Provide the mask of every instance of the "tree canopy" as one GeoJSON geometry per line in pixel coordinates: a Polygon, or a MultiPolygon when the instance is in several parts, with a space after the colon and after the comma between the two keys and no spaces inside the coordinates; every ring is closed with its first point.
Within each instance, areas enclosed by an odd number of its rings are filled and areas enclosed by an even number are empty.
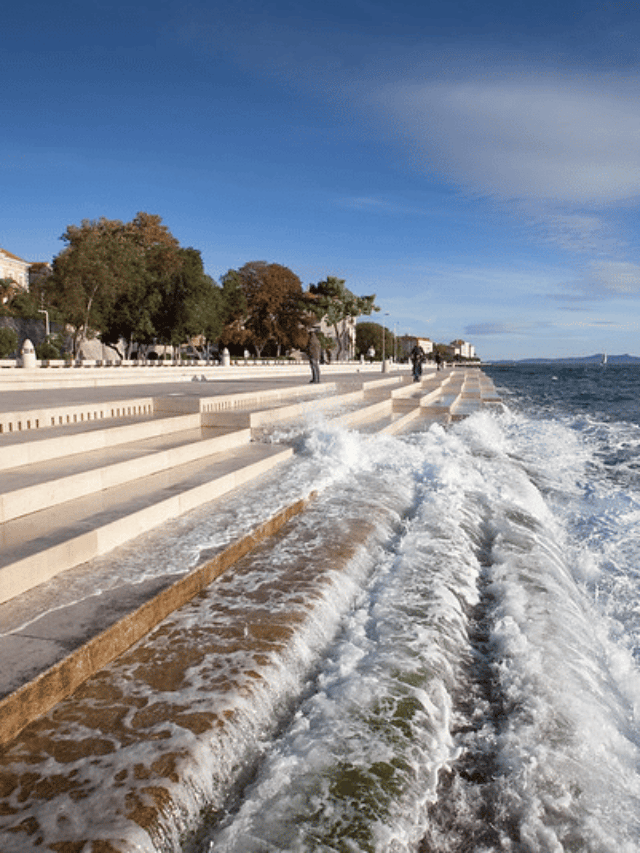
{"type": "Polygon", "coordinates": [[[336,360],[341,360],[344,352],[348,345],[348,321],[363,315],[369,315],[374,311],[380,311],[375,304],[375,294],[361,297],[355,295],[344,285],[346,281],[330,275],[324,280],[310,286],[306,300],[307,309],[320,321],[324,320],[335,332],[337,344],[336,360]]]}
{"type": "MultiPolygon", "coordinates": [[[[84,339],[93,331],[104,332],[111,338],[118,299],[141,307],[151,286],[174,273],[180,266],[179,245],[158,216],[140,212],[130,223],[102,218],[95,220],[83,220],[80,226],[69,225],[61,239],[68,245],[54,260],[48,290],[50,298],[63,312],[65,322],[74,329],[74,350],[78,352],[84,339]]],[[[143,310],[136,324],[136,333],[143,336],[150,333],[151,328],[143,310]]]]}
{"type": "MultiPolygon", "coordinates": [[[[383,326],[377,323],[371,322],[361,322],[356,325],[356,354],[359,358],[360,355],[368,356],[369,348],[373,346],[376,359],[382,359],[383,341],[383,326]]],[[[392,331],[384,327],[384,342],[385,356],[388,357],[394,354],[395,338],[392,331]]]]}
{"type": "Polygon", "coordinates": [[[66,245],[50,265],[35,265],[31,294],[15,294],[11,282],[1,282],[0,297],[5,303],[0,313],[11,313],[14,301],[22,316],[39,316],[43,308],[72,334],[74,355],[79,353],[85,340],[93,335],[117,349],[124,340],[129,357],[133,349],[160,343],[176,347],[184,343],[252,346],[259,357],[266,348],[277,353],[306,347],[310,325],[323,321],[334,331],[338,358],[342,358],[349,345],[353,319],[377,311],[374,295],[358,297],[345,287],[345,281],[331,275],[304,292],[300,278],[285,265],[254,260],[221,276],[220,286],[205,274],[199,250],[182,247],[157,215],[140,212],[129,222],[99,218],[68,226],[61,238],[66,245]]]}
{"type": "Polygon", "coordinates": [[[259,357],[267,344],[274,344],[277,350],[305,347],[308,336],[307,330],[313,319],[304,308],[301,301],[303,292],[300,279],[288,268],[280,264],[261,261],[252,261],[235,270],[229,270],[222,280],[223,297],[227,310],[226,324],[222,336],[222,343],[229,344],[253,345],[259,357]]]}

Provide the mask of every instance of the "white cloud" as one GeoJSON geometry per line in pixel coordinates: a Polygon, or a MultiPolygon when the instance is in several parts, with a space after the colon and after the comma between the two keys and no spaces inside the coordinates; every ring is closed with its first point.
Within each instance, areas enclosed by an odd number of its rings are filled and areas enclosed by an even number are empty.
{"type": "Polygon", "coordinates": [[[640,195],[640,104],[635,87],[620,80],[582,76],[538,74],[523,69],[519,74],[469,81],[402,83],[384,87],[374,98],[403,127],[403,133],[417,145],[426,166],[475,191],[505,199],[524,199],[575,205],[620,203],[640,195]]]}
{"type": "Polygon", "coordinates": [[[470,324],[465,327],[465,334],[471,336],[496,335],[510,335],[518,331],[518,327],[513,324],[500,322],[484,322],[480,323],[470,324]]]}
{"type": "Polygon", "coordinates": [[[616,229],[604,217],[588,213],[562,212],[539,210],[530,214],[533,229],[538,239],[567,251],[585,253],[611,254],[627,248],[627,243],[616,229]]]}

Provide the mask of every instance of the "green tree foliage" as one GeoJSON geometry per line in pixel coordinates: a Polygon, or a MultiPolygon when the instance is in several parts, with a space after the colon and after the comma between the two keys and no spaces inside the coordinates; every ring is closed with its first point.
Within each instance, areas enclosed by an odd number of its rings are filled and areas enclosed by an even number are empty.
{"type": "MultiPolygon", "coordinates": [[[[119,298],[127,299],[131,305],[146,296],[151,282],[169,275],[181,265],[178,258],[179,243],[161,222],[161,217],[140,212],[130,223],[102,218],[98,220],[83,220],[80,226],[69,225],[61,239],[68,245],[54,260],[49,290],[65,321],[74,328],[74,351],[78,351],[83,341],[92,331],[112,333],[115,305],[119,298]]],[[[141,318],[139,335],[147,334],[149,330],[146,318],[141,318]]]]}
{"type": "Polygon", "coordinates": [[[237,270],[230,270],[222,277],[221,300],[221,308],[222,330],[219,338],[221,346],[237,345],[244,346],[250,343],[250,332],[246,330],[244,324],[248,314],[248,306],[246,297],[244,293],[241,278],[237,270]]]}
{"type": "Polygon", "coordinates": [[[0,327],[0,358],[6,358],[16,353],[18,345],[18,337],[16,333],[13,329],[5,327],[0,327]]]}
{"type": "Polygon", "coordinates": [[[222,279],[223,301],[227,312],[226,323],[221,342],[253,346],[259,357],[267,344],[274,344],[277,350],[304,347],[308,338],[308,327],[312,320],[302,303],[302,285],[299,278],[288,268],[279,264],[254,261],[246,264],[238,270],[230,270],[222,279]]]}
{"type": "MultiPolygon", "coordinates": [[[[364,355],[367,358],[370,347],[373,346],[376,360],[382,360],[383,338],[383,326],[377,323],[371,322],[361,322],[356,325],[356,356],[364,355]]],[[[385,356],[388,357],[394,355],[395,338],[392,332],[384,326],[384,342],[385,356]]]]}
{"type": "Polygon", "coordinates": [[[58,335],[51,336],[42,343],[36,345],[36,355],[38,359],[50,360],[55,359],[60,359],[64,343],[61,334],[56,334],[58,335]]]}
{"type": "Polygon", "coordinates": [[[161,300],[156,321],[156,331],[159,342],[177,346],[197,336],[207,340],[213,340],[218,337],[220,330],[220,289],[204,272],[200,252],[192,248],[179,251],[181,265],[164,282],[161,292],[161,300]]]}
{"type": "Polygon", "coordinates": [[[325,280],[310,286],[306,301],[308,309],[319,321],[323,320],[332,327],[335,333],[337,344],[336,360],[341,360],[348,344],[348,321],[363,315],[369,315],[374,311],[380,311],[375,304],[375,295],[358,297],[345,287],[345,281],[333,276],[328,276],[325,280]]]}
{"type": "Polygon", "coordinates": [[[198,336],[205,342],[216,340],[221,330],[220,289],[211,278],[204,273],[200,252],[192,248],[176,250],[169,266],[151,269],[143,280],[136,282],[117,297],[107,317],[101,339],[115,348],[121,338],[129,342],[129,352],[135,344],[140,349],[154,343],[170,345],[175,348],[198,336]]]}

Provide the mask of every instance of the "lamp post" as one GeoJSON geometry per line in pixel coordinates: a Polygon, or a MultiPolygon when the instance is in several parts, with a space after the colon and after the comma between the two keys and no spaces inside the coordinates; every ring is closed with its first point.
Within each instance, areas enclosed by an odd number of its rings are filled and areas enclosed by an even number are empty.
{"type": "Polygon", "coordinates": [[[47,309],[38,309],[38,312],[45,314],[45,331],[46,339],[48,340],[50,332],[49,319],[49,315],[47,309]]]}
{"type": "Polygon", "coordinates": [[[386,356],[385,349],[385,330],[384,317],[388,317],[390,313],[386,312],[383,316],[382,333],[382,373],[387,372],[386,356]]]}

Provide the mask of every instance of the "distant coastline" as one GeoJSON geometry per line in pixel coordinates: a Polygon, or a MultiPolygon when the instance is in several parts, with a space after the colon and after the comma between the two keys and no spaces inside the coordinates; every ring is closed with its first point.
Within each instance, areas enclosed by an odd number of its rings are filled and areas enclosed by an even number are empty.
{"type": "MultiPolygon", "coordinates": [[[[598,353],[590,356],[557,358],[537,358],[515,359],[506,359],[494,361],[488,361],[484,364],[491,365],[530,364],[557,364],[580,365],[602,365],[604,353],[598,353]]],[[[607,365],[628,364],[640,364],[640,357],[634,356],[627,354],[620,355],[607,355],[607,365]]]]}

